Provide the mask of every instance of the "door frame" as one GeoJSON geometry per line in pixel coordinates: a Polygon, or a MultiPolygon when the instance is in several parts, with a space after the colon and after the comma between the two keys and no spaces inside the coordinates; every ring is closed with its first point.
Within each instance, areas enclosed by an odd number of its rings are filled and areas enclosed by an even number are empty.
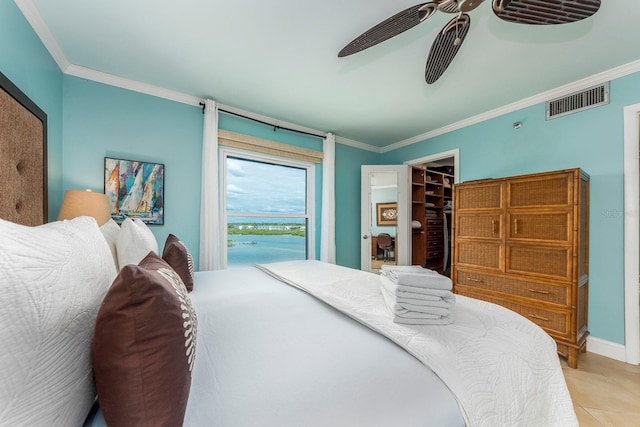
{"type": "Polygon", "coordinates": [[[624,107],[624,280],[625,296],[624,300],[625,308],[625,354],[627,363],[640,364],[640,291],[639,287],[640,271],[640,193],[640,103],[624,107]]]}
{"type": "Polygon", "coordinates": [[[459,148],[450,150],[426,156],[420,158],[409,160],[404,162],[404,164],[411,166],[424,163],[433,162],[447,158],[454,157],[454,183],[459,183],[459,156],[460,158],[459,148]]]}
{"type": "MultiPolygon", "coordinates": [[[[457,184],[459,182],[460,152],[459,148],[450,150],[406,161],[403,163],[409,166],[412,166],[430,162],[435,162],[439,160],[450,158],[454,158],[454,184],[457,184]]],[[[450,260],[451,260],[450,264],[453,266],[451,242],[452,244],[452,236],[450,236],[448,242],[449,247],[449,251],[448,255],[450,260]]]]}

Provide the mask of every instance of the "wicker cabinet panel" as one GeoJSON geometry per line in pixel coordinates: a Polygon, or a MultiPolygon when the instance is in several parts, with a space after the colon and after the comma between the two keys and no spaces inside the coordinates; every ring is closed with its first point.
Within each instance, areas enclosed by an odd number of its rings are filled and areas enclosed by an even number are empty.
{"type": "Polygon", "coordinates": [[[501,223],[501,214],[470,214],[466,215],[462,214],[456,218],[457,223],[455,230],[459,238],[469,237],[482,238],[490,238],[499,239],[500,237],[501,223]]]}
{"type": "Polygon", "coordinates": [[[454,198],[456,204],[455,206],[457,210],[474,209],[500,209],[502,206],[502,185],[497,183],[492,185],[492,184],[477,186],[471,186],[459,189],[459,194],[457,198],[454,198]]]}
{"type": "Polygon", "coordinates": [[[479,272],[459,270],[456,286],[474,289],[477,291],[485,290],[503,294],[526,298],[532,302],[542,302],[555,304],[562,307],[569,308],[571,304],[570,296],[571,294],[569,285],[565,283],[540,282],[514,279],[509,277],[486,274],[479,272]]]}
{"type": "Polygon", "coordinates": [[[530,274],[547,277],[565,280],[570,280],[572,255],[571,257],[571,247],[544,247],[524,245],[507,245],[506,250],[506,272],[530,274]]]}
{"type": "Polygon", "coordinates": [[[454,189],[452,278],[455,292],[500,304],[521,314],[542,327],[557,341],[559,354],[567,356],[569,367],[577,367],[577,352],[586,349],[588,292],[589,176],[579,169],[565,170],[507,178],[490,179],[459,184],[454,189]]]}
{"type": "Polygon", "coordinates": [[[571,186],[572,176],[568,174],[562,175],[515,179],[508,183],[509,193],[508,208],[527,207],[562,206],[571,205],[573,201],[571,197],[571,186]]]}
{"type": "Polygon", "coordinates": [[[568,212],[560,212],[556,213],[509,213],[507,222],[509,224],[507,237],[511,239],[530,239],[544,241],[567,243],[570,241],[572,232],[571,228],[572,220],[571,222],[572,215],[568,212]]]}
{"type": "Polygon", "coordinates": [[[469,242],[456,242],[456,255],[455,264],[462,266],[472,266],[484,268],[489,268],[498,270],[502,267],[501,260],[503,258],[502,251],[502,247],[499,243],[483,242],[477,242],[473,241],[469,242]]]}

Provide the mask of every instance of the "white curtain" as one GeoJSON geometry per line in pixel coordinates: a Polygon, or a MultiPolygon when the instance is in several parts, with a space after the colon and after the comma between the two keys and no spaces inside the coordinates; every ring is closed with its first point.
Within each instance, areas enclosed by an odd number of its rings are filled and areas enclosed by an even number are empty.
{"type": "Polygon", "coordinates": [[[220,269],[222,264],[220,240],[219,185],[218,181],[219,175],[218,152],[218,106],[213,100],[205,100],[203,136],[202,167],[201,198],[200,239],[199,271],[220,269]]]}
{"type": "Polygon", "coordinates": [[[326,262],[335,264],[336,260],[335,233],[335,135],[329,132],[323,142],[323,150],[324,156],[322,166],[322,198],[321,227],[320,260],[326,262]]]}

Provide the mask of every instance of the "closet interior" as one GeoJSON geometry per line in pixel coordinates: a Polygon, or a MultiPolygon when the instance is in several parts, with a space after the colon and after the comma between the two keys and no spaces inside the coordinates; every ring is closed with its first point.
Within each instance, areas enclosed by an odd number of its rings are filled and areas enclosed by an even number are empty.
{"type": "Polygon", "coordinates": [[[450,277],[451,258],[450,253],[451,220],[454,177],[454,158],[448,158],[433,162],[412,165],[410,170],[411,192],[411,228],[412,264],[422,266],[450,277]]]}

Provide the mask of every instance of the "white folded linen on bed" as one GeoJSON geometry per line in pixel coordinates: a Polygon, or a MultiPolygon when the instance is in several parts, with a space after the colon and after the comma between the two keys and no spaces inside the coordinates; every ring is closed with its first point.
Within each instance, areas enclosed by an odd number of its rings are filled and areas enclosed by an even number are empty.
{"type": "Polygon", "coordinates": [[[400,290],[400,285],[395,284],[385,276],[380,275],[381,285],[384,290],[394,297],[395,301],[401,304],[421,305],[445,308],[451,308],[455,303],[455,296],[452,291],[449,291],[437,289],[430,289],[414,288],[423,291],[421,292],[412,292],[400,290]]]}
{"type": "Polygon", "coordinates": [[[381,285],[381,292],[384,298],[385,303],[389,310],[394,314],[402,317],[419,318],[430,318],[446,316],[451,314],[451,310],[447,307],[423,305],[417,305],[397,302],[399,301],[383,287],[381,285]]]}
{"type": "Polygon", "coordinates": [[[450,278],[434,271],[423,268],[419,266],[384,266],[381,270],[381,274],[387,277],[396,284],[422,288],[452,290],[452,283],[450,278]]]}
{"type": "Polygon", "coordinates": [[[462,408],[468,426],[578,426],[577,420],[559,362],[554,341],[539,327],[516,313],[498,305],[459,296],[453,309],[456,321],[448,326],[416,325],[410,326],[394,323],[381,295],[379,275],[315,261],[293,261],[258,266],[263,270],[285,282],[302,289],[397,343],[434,371],[453,392],[462,408]]]}

